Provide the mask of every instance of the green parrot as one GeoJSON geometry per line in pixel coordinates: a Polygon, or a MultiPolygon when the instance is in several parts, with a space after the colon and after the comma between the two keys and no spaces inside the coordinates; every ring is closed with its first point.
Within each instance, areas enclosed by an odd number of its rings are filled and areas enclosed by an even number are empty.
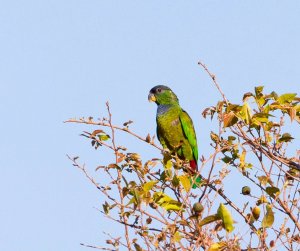
{"type": "Polygon", "coordinates": [[[194,174],[198,171],[197,160],[198,162],[198,152],[197,141],[195,132],[192,120],[188,114],[180,107],[178,98],[175,94],[169,87],[162,85],[157,85],[151,89],[148,96],[148,100],[157,103],[157,113],[156,117],[157,127],[157,136],[164,149],[168,149],[172,153],[177,153],[177,155],[180,159],[189,161],[190,167],[189,173],[190,172],[194,174]]]}

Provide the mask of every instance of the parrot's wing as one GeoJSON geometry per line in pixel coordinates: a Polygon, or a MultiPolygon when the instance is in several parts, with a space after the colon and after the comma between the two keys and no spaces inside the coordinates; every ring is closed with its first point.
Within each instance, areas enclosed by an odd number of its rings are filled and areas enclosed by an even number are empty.
{"type": "Polygon", "coordinates": [[[161,135],[161,130],[160,132],[158,125],[156,130],[157,134],[157,137],[159,141],[165,150],[166,147],[167,149],[167,146],[162,136],[161,135]]]}
{"type": "Polygon", "coordinates": [[[195,132],[192,120],[188,114],[187,114],[183,109],[179,117],[184,134],[188,141],[191,146],[195,160],[198,161],[198,152],[197,141],[195,132]]]}

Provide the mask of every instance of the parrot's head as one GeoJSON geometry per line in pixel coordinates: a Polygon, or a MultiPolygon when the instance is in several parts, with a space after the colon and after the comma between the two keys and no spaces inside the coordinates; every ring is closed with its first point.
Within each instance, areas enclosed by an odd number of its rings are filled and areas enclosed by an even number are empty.
{"type": "Polygon", "coordinates": [[[148,100],[151,102],[152,101],[154,102],[158,105],[171,104],[178,104],[178,99],[174,92],[168,87],[163,85],[157,85],[151,89],[148,96],[148,100]]]}

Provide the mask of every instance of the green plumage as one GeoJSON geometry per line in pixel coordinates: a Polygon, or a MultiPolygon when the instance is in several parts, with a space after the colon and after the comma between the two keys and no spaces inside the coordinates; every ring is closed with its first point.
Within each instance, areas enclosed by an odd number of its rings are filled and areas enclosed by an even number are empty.
{"type": "Polygon", "coordinates": [[[196,136],[192,120],[186,112],[180,107],[179,102],[177,96],[173,93],[171,89],[165,86],[160,85],[151,89],[148,97],[150,101],[151,100],[156,102],[158,106],[156,119],[157,123],[157,134],[158,138],[164,149],[169,149],[172,153],[176,152],[179,157],[183,160],[188,160],[193,171],[197,171],[198,150],[196,136]]]}

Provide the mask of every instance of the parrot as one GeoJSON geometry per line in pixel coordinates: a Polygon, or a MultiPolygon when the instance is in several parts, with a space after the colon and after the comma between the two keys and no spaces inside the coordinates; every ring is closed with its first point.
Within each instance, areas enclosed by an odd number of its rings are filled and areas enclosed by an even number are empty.
{"type": "Polygon", "coordinates": [[[189,162],[190,168],[188,172],[192,174],[196,174],[198,170],[198,151],[196,135],[192,120],[186,111],[181,108],[179,101],[175,93],[168,87],[164,85],[157,85],[151,89],[148,96],[148,100],[157,103],[157,112],[156,117],[157,129],[156,131],[158,139],[164,149],[169,150],[172,154],[176,154],[181,160],[189,162]]]}

